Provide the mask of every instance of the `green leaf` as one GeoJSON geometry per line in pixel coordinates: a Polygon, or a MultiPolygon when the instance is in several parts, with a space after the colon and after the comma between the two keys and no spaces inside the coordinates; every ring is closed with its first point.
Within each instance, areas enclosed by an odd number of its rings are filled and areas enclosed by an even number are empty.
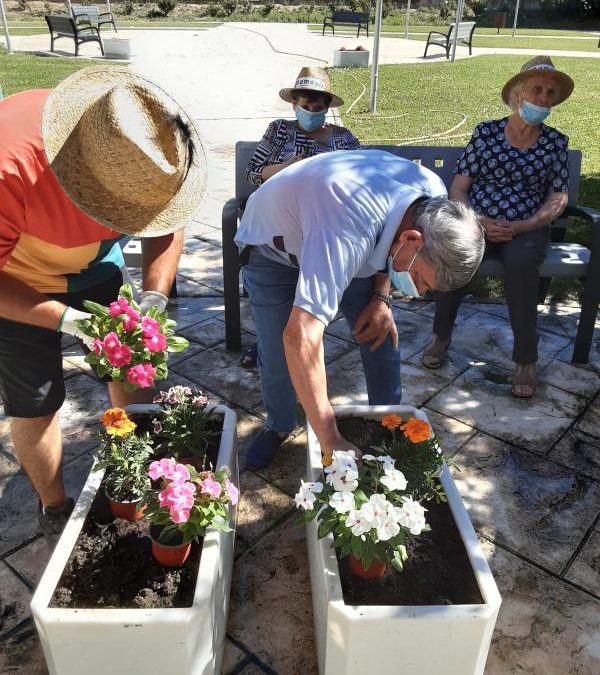
{"type": "Polygon", "coordinates": [[[331,532],[338,523],[337,519],[331,519],[329,520],[325,520],[320,523],[318,529],[318,538],[322,538],[331,532]]]}
{"type": "Polygon", "coordinates": [[[132,288],[130,284],[123,284],[120,288],[119,292],[119,296],[125,297],[130,303],[133,299],[133,293],[132,288]]]}
{"type": "Polygon", "coordinates": [[[175,336],[171,336],[167,338],[167,351],[172,352],[180,352],[189,347],[189,341],[183,337],[175,336]]]}
{"type": "Polygon", "coordinates": [[[89,300],[85,300],[83,304],[86,309],[97,316],[102,317],[110,317],[108,308],[95,302],[89,300]]]}

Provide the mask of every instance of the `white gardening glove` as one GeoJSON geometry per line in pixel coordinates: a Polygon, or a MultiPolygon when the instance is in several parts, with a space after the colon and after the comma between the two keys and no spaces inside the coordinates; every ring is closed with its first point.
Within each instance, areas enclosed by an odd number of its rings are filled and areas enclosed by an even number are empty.
{"type": "Polygon", "coordinates": [[[91,350],[95,338],[88,336],[81,332],[81,331],[74,322],[79,319],[88,319],[92,316],[90,313],[77,310],[71,307],[67,307],[64,312],[58,327],[56,331],[68,334],[80,340],[91,350]]]}
{"type": "Polygon", "coordinates": [[[168,302],[168,297],[157,291],[142,291],[141,294],[139,303],[142,314],[146,314],[150,308],[155,306],[161,311],[165,310],[168,302]]]}

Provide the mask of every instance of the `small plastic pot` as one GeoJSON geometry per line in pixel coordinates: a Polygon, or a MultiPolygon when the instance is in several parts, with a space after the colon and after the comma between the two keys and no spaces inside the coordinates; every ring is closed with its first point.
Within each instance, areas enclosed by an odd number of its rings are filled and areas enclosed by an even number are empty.
{"type": "Polygon", "coordinates": [[[363,579],[374,579],[382,577],[385,573],[387,569],[387,565],[379,560],[374,559],[369,567],[365,570],[362,565],[362,562],[349,553],[348,558],[349,568],[352,574],[363,579]]]}
{"type": "Polygon", "coordinates": [[[156,562],[164,567],[179,567],[184,564],[188,557],[191,549],[191,541],[186,543],[179,543],[181,538],[176,535],[169,538],[166,544],[158,540],[163,528],[157,525],[150,526],[150,535],[152,547],[152,554],[156,562]]]}

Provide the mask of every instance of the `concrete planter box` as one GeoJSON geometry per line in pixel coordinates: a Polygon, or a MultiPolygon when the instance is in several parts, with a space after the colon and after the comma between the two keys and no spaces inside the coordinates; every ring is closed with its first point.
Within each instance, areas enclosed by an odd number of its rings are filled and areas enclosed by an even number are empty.
{"type": "MultiPolygon", "coordinates": [[[[232,569],[235,531],[227,533],[209,528],[204,539],[193,603],[191,607],[160,609],[81,609],[48,607],[101,482],[104,471],[91,473],[32,599],[31,608],[43,649],[50,675],[165,675],[220,675],[226,628],[232,569]]],[[[232,480],[239,485],[236,447],[236,414],[224,405],[211,406],[223,419],[223,428],[217,466],[227,465],[231,468],[232,480]]],[[[159,406],[137,405],[126,408],[131,413],[155,412],[159,406]]],[[[235,529],[235,511],[232,511],[232,525],[235,529]]]]}
{"type": "Polygon", "coordinates": [[[368,67],[369,63],[369,50],[334,50],[333,66],[342,68],[349,67],[368,67]]]}
{"type": "Polygon", "coordinates": [[[102,38],[102,40],[105,58],[125,59],[129,59],[131,55],[131,51],[130,40],[127,38],[122,38],[115,37],[111,38],[102,38]]]}
{"type": "MultiPolygon", "coordinates": [[[[482,675],[501,599],[471,523],[446,466],[441,479],[453,515],[474,572],[484,603],[480,605],[426,606],[351,606],[344,603],[332,535],[317,539],[317,521],[309,522],[307,535],[319,668],[320,675],[364,675],[375,670],[378,675],[397,675],[401,672],[411,675],[431,675],[436,672],[445,675],[482,675]]],[[[337,416],[359,416],[378,419],[390,413],[427,420],[423,412],[408,406],[381,406],[347,405],[334,408],[337,416]]],[[[308,431],[308,480],[317,480],[322,470],[320,446],[310,425],[308,431]]]]}

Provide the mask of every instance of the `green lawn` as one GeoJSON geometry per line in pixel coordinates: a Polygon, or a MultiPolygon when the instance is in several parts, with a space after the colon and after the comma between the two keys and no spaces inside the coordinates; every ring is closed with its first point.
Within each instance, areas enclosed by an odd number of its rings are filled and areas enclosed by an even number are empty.
{"type": "MultiPolygon", "coordinates": [[[[142,19],[122,20],[116,19],[118,29],[126,30],[147,29],[151,28],[156,29],[183,28],[201,30],[215,27],[221,25],[220,22],[198,21],[190,21],[152,20],[142,19]]],[[[8,22],[10,34],[16,36],[41,34],[48,33],[48,29],[45,21],[37,19],[30,20],[13,20],[8,22]]],[[[102,36],[112,33],[107,29],[102,29],[102,36]]]]}

